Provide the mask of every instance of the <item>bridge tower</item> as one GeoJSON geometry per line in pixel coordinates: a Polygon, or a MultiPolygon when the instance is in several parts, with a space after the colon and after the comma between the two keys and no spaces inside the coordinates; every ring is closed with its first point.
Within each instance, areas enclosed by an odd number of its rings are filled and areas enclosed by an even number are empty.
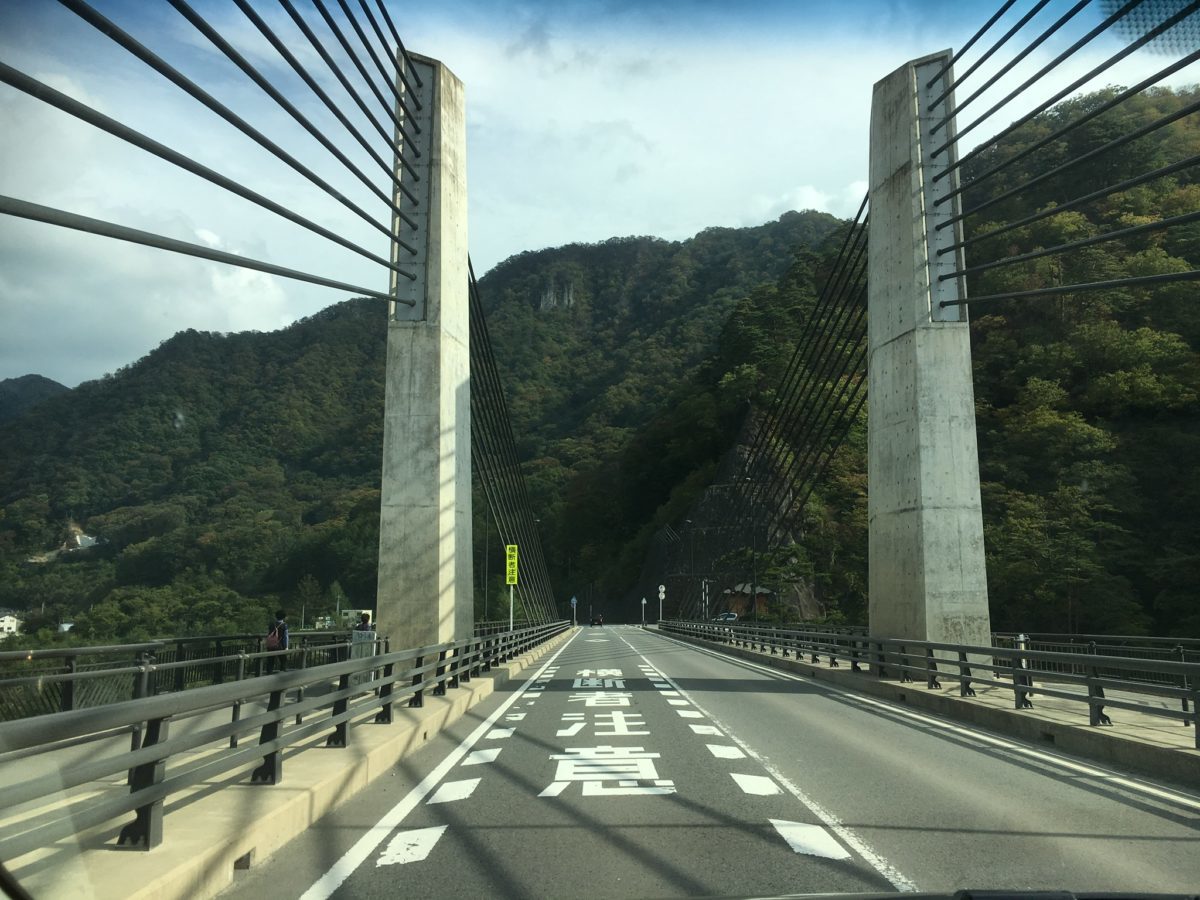
{"type": "Polygon", "coordinates": [[[949,248],[961,239],[961,224],[937,228],[959,210],[958,196],[937,204],[958,186],[957,171],[936,179],[954,160],[950,53],[946,51],[906,63],[874,86],[870,133],[868,399],[869,609],[871,634],[886,637],[990,645],[990,635],[969,333],[964,306],[941,307],[940,302],[966,297],[962,277],[939,280],[940,275],[962,269],[962,251],[949,248]]]}
{"type": "Polygon", "coordinates": [[[391,294],[413,304],[389,303],[388,320],[377,610],[378,629],[392,638],[392,647],[416,647],[468,636],[473,633],[471,517],[470,389],[465,97],[462,82],[440,61],[408,54],[412,64],[396,85],[405,101],[396,111],[406,133],[397,135],[396,175],[416,198],[416,203],[396,192],[396,204],[410,210],[415,226],[393,217],[393,230],[416,251],[393,247],[393,260],[414,277],[392,276],[391,294]]]}

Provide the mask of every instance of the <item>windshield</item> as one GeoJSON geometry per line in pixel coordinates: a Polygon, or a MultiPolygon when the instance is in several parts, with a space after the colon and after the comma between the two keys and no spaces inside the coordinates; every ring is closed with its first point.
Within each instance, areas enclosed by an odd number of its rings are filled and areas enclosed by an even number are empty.
{"type": "Polygon", "coordinates": [[[179,895],[649,897],[1037,890],[1184,893],[1195,888],[1200,613],[1196,611],[1198,350],[1200,14],[1190,2],[666,3],[132,2],[67,0],[0,7],[0,785],[0,860],[33,896],[179,895]]]}

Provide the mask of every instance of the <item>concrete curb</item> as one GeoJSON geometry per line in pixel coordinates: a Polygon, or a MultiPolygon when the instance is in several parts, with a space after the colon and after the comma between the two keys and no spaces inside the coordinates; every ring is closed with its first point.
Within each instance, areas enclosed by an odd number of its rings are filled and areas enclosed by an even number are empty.
{"type": "Polygon", "coordinates": [[[741,647],[734,647],[674,633],[661,633],[666,637],[739,658],[795,673],[851,691],[868,695],[1025,740],[1033,744],[1051,745],[1057,750],[1101,763],[1120,767],[1136,773],[1189,788],[1200,788],[1200,750],[1163,746],[1106,728],[1058,721],[1042,711],[1008,709],[928,690],[921,684],[884,681],[845,668],[831,669],[792,658],[783,658],[741,647]]]}
{"type": "Polygon", "coordinates": [[[232,883],[235,868],[244,868],[264,859],[396,765],[507,682],[514,679],[569,639],[575,629],[568,629],[521,656],[439,697],[426,695],[424,708],[395,707],[391,726],[353,727],[348,748],[324,748],[324,736],[285,752],[283,782],[270,786],[247,784],[248,771],[230,773],[182,796],[172,798],[165,807],[163,844],[151,852],[116,849],[113,824],[79,835],[74,843],[65,842],[8,862],[10,871],[33,896],[98,900],[189,900],[214,896],[232,883]],[[336,754],[339,765],[330,767],[330,754],[336,754]]]}

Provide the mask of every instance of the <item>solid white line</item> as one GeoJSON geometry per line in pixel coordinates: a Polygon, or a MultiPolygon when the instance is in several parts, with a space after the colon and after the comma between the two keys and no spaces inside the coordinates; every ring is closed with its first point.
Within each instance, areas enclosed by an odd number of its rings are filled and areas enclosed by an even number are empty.
{"type": "MultiPolygon", "coordinates": [[[[881,856],[875,853],[859,836],[842,824],[838,818],[804,793],[782,773],[751,747],[735,735],[722,723],[705,710],[705,715],[725,732],[726,736],[759,764],[815,815],[848,846],[857,853],[899,891],[916,892],[918,887],[881,856]]],[[[689,699],[697,709],[704,709],[669,677],[664,676],[681,695],[689,699]]],[[[629,648],[647,663],[646,657],[626,641],[629,648]]],[[[694,646],[680,641],[674,642],[688,646],[694,646]]]]}
{"type": "Polygon", "coordinates": [[[488,732],[499,718],[573,641],[579,632],[577,632],[533,675],[510,697],[506,700],[454,750],[374,825],[318,880],[302,895],[301,900],[326,900],[375,850],[379,845],[433,789],[483,736],[488,732]]]}
{"type": "Polygon", "coordinates": [[[866,706],[875,707],[973,740],[991,746],[1000,748],[1140,793],[1196,810],[1200,810],[1200,797],[1128,778],[1115,772],[1079,762],[1043,749],[1023,745],[1010,740],[971,730],[890,702],[877,699],[815,679],[805,677],[737,657],[730,656],[659,634],[662,638],[716,658],[809,685],[840,695],[866,706]]]}

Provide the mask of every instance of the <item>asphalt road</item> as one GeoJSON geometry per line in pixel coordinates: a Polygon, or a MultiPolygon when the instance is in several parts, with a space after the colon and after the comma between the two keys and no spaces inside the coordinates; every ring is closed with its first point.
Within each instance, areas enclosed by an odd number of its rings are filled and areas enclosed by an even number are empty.
{"type": "Polygon", "coordinates": [[[458,898],[744,897],[801,893],[948,891],[962,888],[1184,892],[1200,887],[1200,798],[1042,749],[680,643],[634,627],[585,628],[525,679],[491,697],[392,773],[267,860],[240,875],[225,897],[458,898]]]}

